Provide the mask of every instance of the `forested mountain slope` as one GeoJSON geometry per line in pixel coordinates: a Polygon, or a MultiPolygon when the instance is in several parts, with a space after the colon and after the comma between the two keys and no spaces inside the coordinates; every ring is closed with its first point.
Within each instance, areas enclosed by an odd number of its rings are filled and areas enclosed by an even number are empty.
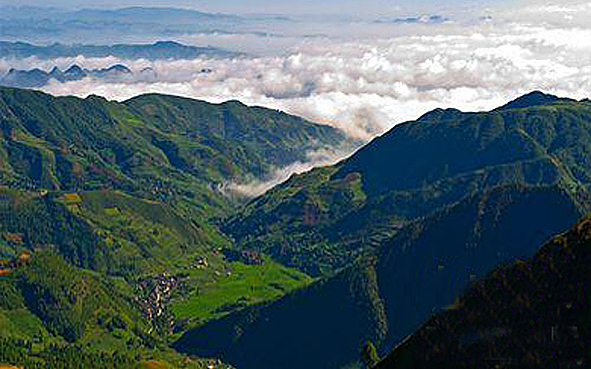
{"type": "Polygon", "coordinates": [[[411,336],[391,352],[376,368],[529,368],[548,368],[552,367],[569,368],[588,367],[591,359],[588,348],[591,331],[591,314],[587,290],[590,280],[589,270],[591,239],[591,220],[587,218],[577,223],[573,228],[549,241],[531,258],[518,261],[496,268],[483,279],[473,283],[455,302],[451,308],[432,317],[411,336]]]}
{"type": "Polygon", "coordinates": [[[590,182],[591,168],[589,161],[591,153],[591,102],[570,100],[534,92],[490,112],[464,113],[454,109],[438,109],[424,115],[416,121],[401,124],[374,140],[347,159],[333,166],[318,169],[296,176],[250,203],[245,210],[229,219],[224,228],[245,248],[259,248],[288,264],[297,266],[313,274],[326,274],[345,265],[393,234],[405,223],[417,217],[425,216],[438,209],[462,201],[469,196],[501,186],[559,186],[574,196],[585,193],[590,182]]]}
{"type": "Polygon", "coordinates": [[[55,97],[36,91],[0,87],[0,127],[2,131],[0,155],[4,164],[0,171],[2,184],[27,189],[74,190],[89,190],[101,188],[115,188],[144,197],[158,200],[179,199],[190,201],[197,208],[219,211],[227,201],[215,189],[227,182],[254,179],[264,180],[277,168],[299,161],[305,161],[310,151],[322,149],[338,149],[349,143],[343,133],[331,127],[309,123],[300,118],[264,108],[248,107],[236,101],[219,104],[211,104],[196,100],[157,94],[143,95],[122,103],[113,102],[97,96],[81,99],[73,97],[55,97]]]}
{"type": "Polygon", "coordinates": [[[162,360],[175,367],[204,367],[205,361],[187,360],[167,347],[167,341],[189,328],[250,304],[275,299],[293,289],[310,283],[311,277],[257,254],[250,260],[231,260],[222,253],[233,242],[217,229],[215,218],[232,212],[243,200],[224,189],[228,183],[270,179],[277,168],[307,160],[310,152],[321,150],[351,150],[358,142],[351,141],[340,131],[273,110],[247,106],[235,101],[219,104],[157,94],[143,95],[119,104],[93,95],[87,98],[55,97],[40,92],[0,87],[0,279],[2,298],[0,302],[0,360],[40,367],[72,364],[72,352],[82,351],[81,361],[87,366],[108,356],[112,366],[140,365],[147,360],[162,360]]]}
{"type": "Polygon", "coordinates": [[[344,256],[335,266],[347,265],[347,260],[359,260],[334,276],[289,295],[279,301],[233,314],[187,332],[175,345],[180,351],[219,356],[243,369],[267,366],[325,368],[340,368],[358,359],[360,345],[370,338],[384,354],[432,314],[452,304],[461,291],[496,265],[531,255],[552,235],[566,228],[590,210],[588,192],[590,165],[591,104],[560,99],[545,95],[541,106],[535,93],[515,101],[520,104],[533,103],[528,108],[503,108],[487,113],[463,113],[454,110],[430,112],[417,121],[399,125],[339,164],[296,176],[248,204],[244,218],[234,216],[227,227],[248,248],[267,240],[265,250],[307,270],[335,256],[344,256]],[[306,211],[315,205],[314,218],[306,211]],[[206,349],[201,343],[213,336],[206,349]],[[305,350],[297,347],[307,341],[305,350]],[[284,352],[299,352],[287,357],[284,352]]]}
{"type": "Polygon", "coordinates": [[[485,274],[495,265],[531,255],[550,236],[571,225],[584,212],[565,191],[555,187],[533,188],[512,186],[498,188],[472,196],[461,202],[409,223],[391,239],[383,243],[377,256],[362,257],[357,263],[330,277],[269,304],[249,308],[188,331],[174,346],[182,352],[219,357],[241,368],[271,367],[296,368],[340,368],[359,360],[360,346],[367,340],[372,340],[382,355],[415,329],[432,314],[450,305],[469,283],[485,274]]]}

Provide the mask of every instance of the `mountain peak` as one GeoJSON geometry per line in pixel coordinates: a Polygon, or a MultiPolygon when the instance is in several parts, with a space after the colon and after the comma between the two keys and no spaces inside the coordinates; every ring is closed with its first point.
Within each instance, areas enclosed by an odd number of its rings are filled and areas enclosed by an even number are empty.
{"type": "Polygon", "coordinates": [[[184,47],[184,45],[174,41],[158,41],[153,44],[154,47],[184,47]]]}
{"type": "Polygon", "coordinates": [[[556,102],[572,102],[576,101],[571,99],[565,98],[561,98],[557,96],[549,94],[536,90],[520,97],[494,110],[502,110],[518,108],[525,108],[533,106],[550,104],[556,102]]]}
{"type": "Polygon", "coordinates": [[[83,72],[82,68],[76,64],[74,64],[68,68],[68,69],[64,72],[68,74],[73,73],[78,73],[83,72]]]}
{"type": "Polygon", "coordinates": [[[112,71],[117,72],[127,73],[131,73],[131,70],[127,67],[124,65],[120,64],[116,64],[106,69],[105,71],[110,72],[112,71]]]}
{"type": "Polygon", "coordinates": [[[459,115],[464,114],[460,110],[453,108],[444,109],[440,108],[437,108],[424,114],[417,120],[419,121],[423,121],[435,119],[451,119],[455,118],[459,115]]]}
{"type": "Polygon", "coordinates": [[[50,75],[54,76],[62,74],[62,72],[59,67],[55,66],[54,66],[50,72],[50,75]]]}

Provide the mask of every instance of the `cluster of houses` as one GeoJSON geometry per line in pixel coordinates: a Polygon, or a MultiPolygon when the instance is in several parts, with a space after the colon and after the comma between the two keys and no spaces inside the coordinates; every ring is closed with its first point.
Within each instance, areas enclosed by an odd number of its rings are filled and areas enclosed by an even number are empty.
{"type": "MultiPolygon", "coordinates": [[[[166,303],[169,299],[173,289],[179,285],[180,281],[178,277],[165,273],[159,273],[152,277],[141,280],[138,285],[144,292],[144,296],[140,298],[136,298],[137,303],[144,314],[152,323],[164,316],[166,303]]],[[[172,326],[174,322],[167,323],[172,326]]]]}

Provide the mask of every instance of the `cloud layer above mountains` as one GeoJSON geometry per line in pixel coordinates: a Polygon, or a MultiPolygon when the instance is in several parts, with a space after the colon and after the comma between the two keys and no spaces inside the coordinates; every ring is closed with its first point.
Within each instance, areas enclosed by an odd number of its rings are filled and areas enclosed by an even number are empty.
{"type": "Polygon", "coordinates": [[[266,50],[257,57],[220,60],[201,59],[168,61],[124,60],[113,58],[68,58],[53,60],[0,60],[0,71],[13,67],[24,69],[38,67],[49,71],[55,64],[64,69],[75,63],[85,68],[103,68],[121,62],[136,72],[150,66],[155,72],[156,78],[139,78],[118,82],[108,82],[91,78],[65,83],[52,82],[43,89],[51,94],[84,96],[96,94],[112,99],[123,100],[142,93],[157,92],[181,95],[216,102],[238,99],[249,105],[260,105],[283,110],[315,121],[337,126],[356,138],[369,139],[403,121],[416,118],[428,110],[438,107],[454,107],[466,110],[490,109],[526,92],[536,89],[576,98],[586,97],[591,84],[591,29],[584,22],[591,13],[591,7],[583,2],[559,6],[531,3],[526,7],[507,13],[488,10],[477,16],[459,21],[452,16],[445,16],[452,20],[444,24],[381,24],[354,21],[327,26],[320,23],[303,31],[298,29],[298,22],[286,22],[285,33],[253,34],[185,35],[180,41],[197,44],[205,42],[217,46],[250,48],[256,50],[266,50]]]}
{"type": "MultiPolygon", "coordinates": [[[[325,23],[312,19],[303,30],[299,21],[286,21],[284,29],[276,21],[268,32],[241,34],[229,33],[184,35],[177,40],[187,44],[219,46],[253,53],[259,56],[246,58],[152,61],[109,58],[84,58],[0,60],[0,70],[40,68],[49,70],[55,65],[64,69],[75,63],[85,68],[104,68],[120,62],[136,72],[149,67],[155,72],[155,78],[142,76],[119,82],[88,78],[65,83],[52,82],[42,89],[52,94],[85,96],[96,94],[112,99],[124,100],[143,93],[155,92],[179,95],[215,102],[237,99],[249,105],[260,105],[286,111],[314,121],[339,127],[353,137],[369,140],[398,123],[416,118],[427,111],[439,107],[454,107],[463,110],[489,110],[531,90],[538,90],[579,99],[588,96],[591,89],[591,29],[587,21],[591,15],[591,6],[584,2],[566,2],[559,6],[529,1],[527,6],[507,12],[490,9],[471,15],[443,14],[449,21],[430,24],[404,22],[391,24],[353,20],[344,20],[325,23]]],[[[278,169],[277,178],[283,178],[293,171],[308,167],[308,163],[295,163],[294,168],[278,169]]],[[[255,183],[250,188],[234,186],[237,191],[260,193],[269,184],[255,183]]]]}

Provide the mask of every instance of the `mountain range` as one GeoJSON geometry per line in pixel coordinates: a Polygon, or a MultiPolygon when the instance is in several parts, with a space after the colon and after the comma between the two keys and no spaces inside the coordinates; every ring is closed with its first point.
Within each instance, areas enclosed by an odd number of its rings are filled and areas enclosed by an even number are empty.
{"type": "Polygon", "coordinates": [[[196,186],[206,187],[212,194],[214,187],[230,182],[256,178],[264,180],[276,169],[297,162],[305,162],[309,152],[324,149],[349,149],[358,143],[350,140],[340,131],[332,127],[310,123],[300,118],[277,111],[256,107],[251,108],[237,101],[215,104],[185,98],[155,94],[142,95],[120,103],[108,101],[97,96],[90,96],[85,99],[70,97],[55,98],[44,93],[3,87],[0,91],[0,110],[2,114],[3,150],[7,163],[1,171],[3,180],[30,183],[28,187],[78,190],[98,188],[108,185],[115,188],[140,189],[139,182],[159,180],[163,183],[184,182],[177,190],[186,193],[196,186]]]}
{"type": "Polygon", "coordinates": [[[89,58],[102,58],[111,56],[121,59],[131,60],[138,59],[157,60],[180,59],[213,58],[234,58],[245,57],[246,54],[209,46],[201,47],[186,45],[172,41],[160,41],[150,44],[131,44],[97,45],[74,44],[70,45],[56,43],[44,46],[21,42],[0,41],[0,58],[15,59],[22,59],[34,56],[40,59],[50,59],[83,56],[89,58]]]}
{"type": "MultiPolygon", "coordinates": [[[[0,351],[0,363],[15,354],[23,365],[44,365],[52,360],[70,360],[69,352],[81,345],[89,361],[98,360],[105,354],[120,353],[123,366],[152,360],[183,364],[185,358],[166,347],[171,335],[244,306],[279,297],[290,290],[310,283],[311,278],[296,270],[287,268],[263,255],[229,260],[223,252],[232,242],[216,228],[217,220],[244,202],[244,198],[227,191],[227,183],[267,179],[278,168],[307,160],[310,151],[351,149],[359,143],[349,140],[341,131],[274,110],[247,106],[236,101],[218,104],[159,94],[146,94],[118,104],[93,95],[87,98],[55,97],[36,91],[2,87],[0,91],[0,152],[2,167],[0,171],[0,281],[3,304],[0,308],[0,333],[10,351],[0,351]],[[246,287],[255,282],[256,290],[246,287]]],[[[181,367],[201,367],[204,362],[198,360],[181,367]]]]}
{"type": "MultiPolygon", "coordinates": [[[[98,78],[113,81],[119,81],[128,80],[133,77],[134,73],[124,65],[118,64],[102,69],[83,69],[75,64],[64,71],[60,70],[58,67],[54,67],[49,73],[39,69],[25,70],[10,69],[7,74],[0,79],[0,86],[24,88],[36,88],[44,86],[54,79],[59,82],[77,81],[87,77],[98,78]]],[[[148,78],[153,79],[157,76],[151,68],[146,68],[139,72],[138,78],[148,78]]]]}
{"type": "Polygon", "coordinates": [[[591,104],[534,92],[490,112],[465,113],[452,109],[431,111],[415,121],[398,125],[338,164],[296,176],[248,204],[243,212],[232,216],[224,229],[236,239],[238,247],[259,249],[290,265],[316,275],[329,276],[275,302],[247,308],[188,331],[174,346],[181,351],[222,357],[241,368],[268,367],[296,368],[300,367],[337,368],[355,364],[359,357],[359,346],[369,338],[383,354],[413,331],[432,314],[446,308],[473,281],[482,277],[498,264],[529,256],[548,238],[566,228],[589,211],[589,157],[591,125],[591,104]]]}
{"type": "Polygon", "coordinates": [[[380,18],[374,21],[375,23],[388,24],[442,24],[451,21],[448,18],[443,16],[434,14],[432,15],[423,14],[423,15],[402,18],[398,17],[392,18],[380,18]]]}
{"type": "MultiPolygon", "coordinates": [[[[0,40],[28,40],[32,42],[53,43],[57,41],[69,43],[73,40],[95,43],[130,42],[135,43],[147,40],[176,38],[192,34],[255,34],[269,29],[269,25],[291,21],[288,17],[273,15],[252,15],[254,16],[202,12],[190,9],[166,7],[123,7],[114,9],[88,8],[75,10],[53,7],[13,6],[1,6],[0,11],[0,40]]],[[[204,54],[216,54],[216,49],[203,49],[204,54]]]]}
{"type": "Polygon", "coordinates": [[[382,136],[375,139],[349,158],[333,166],[315,169],[309,173],[294,177],[252,202],[240,212],[226,221],[223,228],[244,248],[256,247],[289,265],[295,265],[315,275],[340,268],[366,251],[373,249],[411,220],[428,215],[438,209],[454,205],[470,196],[502,186],[553,186],[561,188],[572,194],[586,193],[589,181],[588,144],[589,105],[587,101],[577,102],[535,92],[490,112],[464,113],[454,109],[437,109],[422,116],[416,121],[401,124],[382,136]]]}
{"type": "Polygon", "coordinates": [[[540,246],[590,212],[591,103],[532,92],[489,112],[464,112],[454,109],[436,109],[411,122],[401,123],[338,163],[295,175],[253,200],[228,192],[229,184],[268,180],[278,168],[307,160],[311,152],[338,151],[345,156],[360,144],[338,130],[269,109],[245,106],[236,100],[218,104],[159,94],[145,94],[120,103],[93,96],[56,98],[40,92],[0,87],[0,308],[0,362],[42,367],[52,362],[69,363],[77,350],[88,367],[102,360],[113,367],[168,365],[175,367],[206,366],[206,358],[218,358],[239,368],[359,368],[361,348],[375,346],[385,368],[470,367],[475,361],[488,368],[508,363],[488,359],[510,358],[512,365],[581,363],[578,338],[588,335],[581,293],[584,289],[588,218],[543,247],[531,261],[518,261],[536,254],[540,246]],[[525,338],[516,355],[507,355],[507,348],[525,338]],[[548,321],[538,333],[532,334],[533,322],[548,321]],[[554,356],[544,354],[548,347],[556,348],[554,356]],[[498,321],[513,310],[514,318],[498,321]]]}

